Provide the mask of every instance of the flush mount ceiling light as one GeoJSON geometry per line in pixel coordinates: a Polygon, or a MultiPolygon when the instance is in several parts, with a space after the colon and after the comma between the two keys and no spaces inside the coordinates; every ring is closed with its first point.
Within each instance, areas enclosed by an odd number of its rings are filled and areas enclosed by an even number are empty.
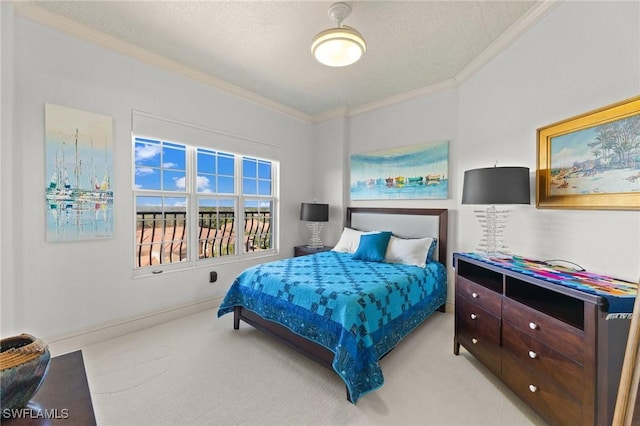
{"type": "Polygon", "coordinates": [[[347,66],[352,64],[359,60],[366,50],[366,43],[361,34],[353,28],[341,25],[343,20],[350,14],[351,10],[350,6],[346,3],[338,2],[329,7],[328,14],[332,20],[336,23],[337,28],[332,28],[321,32],[314,37],[311,48],[311,51],[315,58],[321,63],[328,66],[337,67],[347,66]]]}

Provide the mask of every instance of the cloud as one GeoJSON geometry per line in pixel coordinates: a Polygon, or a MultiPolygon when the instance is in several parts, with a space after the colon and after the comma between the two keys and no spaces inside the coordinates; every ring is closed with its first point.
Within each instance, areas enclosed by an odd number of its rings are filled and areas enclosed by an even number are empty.
{"type": "Polygon", "coordinates": [[[210,188],[210,179],[204,176],[197,176],[197,191],[200,192],[212,192],[210,188]]]}
{"type": "Polygon", "coordinates": [[[162,164],[162,167],[167,169],[176,168],[177,168],[177,163],[167,162],[162,164]]]}
{"type": "Polygon", "coordinates": [[[177,189],[184,190],[186,189],[186,178],[184,177],[180,177],[178,178],[174,178],[174,182],[177,188],[177,189]]]}
{"type": "Polygon", "coordinates": [[[135,150],[135,160],[136,162],[150,159],[160,155],[161,151],[161,146],[157,145],[148,145],[136,145],[135,150]]]}
{"type": "Polygon", "coordinates": [[[581,152],[578,150],[567,147],[563,147],[556,152],[552,153],[552,162],[551,166],[555,168],[558,167],[571,167],[576,162],[584,161],[590,159],[590,155],[587,153],[581,152]]]}
{"type": "Polygon", "coordinates": [[[143,167],[137,166],[135,169],[135,174],[138,176],[143,176],[152,174],[156,171],[152,168],[148,167],[143,167]]]}

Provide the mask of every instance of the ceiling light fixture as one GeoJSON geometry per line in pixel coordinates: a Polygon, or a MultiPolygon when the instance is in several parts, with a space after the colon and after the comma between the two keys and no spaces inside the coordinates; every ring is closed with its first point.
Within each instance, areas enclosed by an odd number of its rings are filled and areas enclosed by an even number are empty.
{"type": "Polygon", "coordinates": [[[311,51],[315,58],[321,63],[328,66],[337,67],[347,66],[357,62],[366,51],[366,43],[361,34],[351,27],[342,25],[342,21],[350,14],[351,10],[349,5],[342,2],[332,4],[329,8],[328,15],[336,24],[338,28],[332,28],[318,33],[314,38],[311,47],[311,51]]]}

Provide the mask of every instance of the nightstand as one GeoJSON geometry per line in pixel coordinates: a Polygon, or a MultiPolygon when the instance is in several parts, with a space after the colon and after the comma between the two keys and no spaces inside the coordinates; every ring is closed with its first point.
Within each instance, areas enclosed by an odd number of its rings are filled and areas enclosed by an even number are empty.
{"type": "Polygon", "coordinates": [[[294,257],[296,257],[314,254],[323,252],[328,251],[332,249],[332,247],[328,246],[324,246],[317,249],[307,247],[309,246],[303,245],[305,246],[298,246],[294,247],[294,257]]]}

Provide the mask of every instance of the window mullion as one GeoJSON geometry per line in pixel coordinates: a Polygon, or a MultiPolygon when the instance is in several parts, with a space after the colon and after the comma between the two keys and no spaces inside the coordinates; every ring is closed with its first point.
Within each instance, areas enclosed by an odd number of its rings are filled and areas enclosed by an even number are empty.
{"type": "Polygon", "coordinates": [[[237,205],[236,208],[237,222],[236,237],[236,251],[239,256],[244,256],[244,247],[242,243],[244,240],[245,219],[244,206],[244,200],[242,192],[243,166],[243,157],[238,154],[235,158],[236,171],[235,176],[236,176],[235,183],[235,197],[237,205]]]}
{"type": "Polygon", "coordinates": [[[199,221],[199,212],[197,190],[197,183],[196,150],[194,147],[188,146],[187,149],[188,154],[186,167],[187,169],[188,182],[187,187],[188,199],[187,211],[189,219],[188,236],[189,236],[188,245],[188,254],[189,262],[194,266],[199,257],[199,253],[198,249],[199,245],[198,237],[199,221]]]}

